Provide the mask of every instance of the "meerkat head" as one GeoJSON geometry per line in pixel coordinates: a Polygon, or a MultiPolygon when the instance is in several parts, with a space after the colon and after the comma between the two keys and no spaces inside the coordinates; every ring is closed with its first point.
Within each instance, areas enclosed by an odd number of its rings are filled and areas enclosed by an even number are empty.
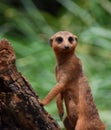
{"type": "Polygon", "coordinates": [[[51,46],[56,53],[58,52],[62,53],[61,52],[63,53],[64,52],[69,52],[74,51],[75,48],[77,44],[78,40],[77,36],[72,34],[73,33],[71,33],[67,31],[62,31],[58,32],[52,36],[49,40],[49,42],[51,46]]]}

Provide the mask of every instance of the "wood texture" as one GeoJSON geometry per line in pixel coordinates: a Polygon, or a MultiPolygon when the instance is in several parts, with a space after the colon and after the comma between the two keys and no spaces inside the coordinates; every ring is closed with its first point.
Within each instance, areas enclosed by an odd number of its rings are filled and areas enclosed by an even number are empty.
{"type": "Polygon", "coordinates": [[[13,49],[9,42],[5,39],[4,39],[0,41],[0,130],[45,130],[60,130],[59,126],[58,125],[54,119],[48,114],[40,104],[38,100],[38,96],[34,91],[31,86],[26,79],[26,78],[23,77],[21,73],[18,72],[15,63],[16,57],[13,49]]]}

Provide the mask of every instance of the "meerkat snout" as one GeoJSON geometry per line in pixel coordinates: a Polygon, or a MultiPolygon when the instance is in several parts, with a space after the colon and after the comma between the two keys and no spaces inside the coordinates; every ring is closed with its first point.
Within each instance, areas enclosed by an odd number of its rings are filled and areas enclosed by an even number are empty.
{"type": "Polygon", "coordinates": [[[69,49],[69,47],[70,46],[66,45],[65,44],[64,49],[69,49]]]}

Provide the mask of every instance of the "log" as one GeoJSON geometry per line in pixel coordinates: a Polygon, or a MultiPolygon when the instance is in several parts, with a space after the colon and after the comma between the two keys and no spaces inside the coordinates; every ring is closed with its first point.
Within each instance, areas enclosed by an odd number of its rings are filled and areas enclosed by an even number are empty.
{"type": "Polygon", "coordinates": [[[35,93],[31,85],[30,84],[22,74],[17,70],[15,62],[16,64],[16,58],[15,53],[12,46],[10,44],[6,39],[4,39],[0,41],[0,130],[45,130],[60,130],[60,128],[57,123],[51,116],[52,115],[48,114],[41,104],[39,103],[38,99],[39,97],[37,93],[35,93]]]}

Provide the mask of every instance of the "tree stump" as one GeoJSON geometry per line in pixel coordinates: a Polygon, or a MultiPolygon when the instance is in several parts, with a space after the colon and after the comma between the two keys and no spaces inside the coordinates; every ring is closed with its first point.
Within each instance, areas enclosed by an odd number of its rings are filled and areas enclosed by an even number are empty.
{"type": "Polygon", "coordinates": [[[23,77],[21,73],[18,72],[15,63],[16,57],[13,49],[9,42],[6,40],[4,39],[0,41],[0,130],[45,130],[60,130],[60,128],[54,119],[44,110],[43,106],[41,106],[38,100],[39,97],[38,96],[34,91],[31,86],[26,79],[26,78],[23,77]]]}

